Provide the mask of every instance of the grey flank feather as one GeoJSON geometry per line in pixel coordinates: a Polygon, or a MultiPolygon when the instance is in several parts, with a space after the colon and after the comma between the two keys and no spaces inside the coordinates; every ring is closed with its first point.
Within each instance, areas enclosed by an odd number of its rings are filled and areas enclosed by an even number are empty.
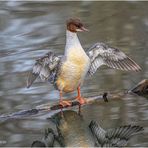
{"type": "Polygon", "coordinates": [[[141,70],[140,66],[134,61],[124,53],[118,49],[110,47],[106,44],[100,42],[95,44],[90,48],[88,49],[87,54],[89,57],[91,61],[91,65],[89,70],[88,73],[89,75],[93,75],[97,70],[100,66],[105,65],[111,68],[120,69],[120,70],[129,71],[137,71],[141,70]]]}

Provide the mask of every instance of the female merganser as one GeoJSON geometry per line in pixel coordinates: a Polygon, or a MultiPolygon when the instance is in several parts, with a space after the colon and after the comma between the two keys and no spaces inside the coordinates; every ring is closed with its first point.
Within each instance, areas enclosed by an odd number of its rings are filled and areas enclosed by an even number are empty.
{"type": "Polygon", "coordinates": [[[64,101],[62,97],[63,92],[67,92],[65,93],[71,92],[77,89],[78,95],[76,98],[80,104],[80,105],[85,103],[85,99],[81,96],[80,86],[83,84],[84,78],[88,75],[93,75],[99,67],[103,65],[107,65],[109,67],[127,71],[138,71],[142,68],[138,65],[130,58],[121,51],[118,49],[113,48],[103,43],[97,43],[90,48],[87,52],[84,51],[77,36],[77,32],[80,32],[87,31],[83,24],[78,18],[74,19],[72,18],[67,21],[66,40],[65,52],[63,56],[57,56],[52,52],[47,53],[46,55],[36,60],[36,62],[33,68],[28,77],[27,83],[27,87],[28,89],[39,75],[41,79],[47,80],[55,86],[55,88],[59,90],[60,98],[60,102],[61,106],[70,105],[70,101],[64,101]]]}

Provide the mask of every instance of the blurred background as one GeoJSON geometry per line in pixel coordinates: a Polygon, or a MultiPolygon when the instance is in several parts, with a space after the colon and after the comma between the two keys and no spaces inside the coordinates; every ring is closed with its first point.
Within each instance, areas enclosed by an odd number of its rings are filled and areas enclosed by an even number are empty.
{"type": "MultiPolygon", "coordinates": [[[[137,83],[148,76],[148,8],[148,2],[140,2],[136,1],[126,2],[93,2],[89,1],[71,2],[33,2],[2,1],[0,3],[0,102],[0,114],[15,112],[20,110],[33,108],[34,107],[46,103],[53,103],[58,101],[58,92],[48,83],[43,83],[38,79],[29,90],[26,87],[26,81],[28,72],[31,68],[37,58],[50,51],[53,51],[58,54],[63,54],[65,43],[65,21],[70,17],[79,17],[90,31],[86,33],[80,33],[79,36],[81,42],[84,48],[88,48],[95,43],[99,41],[105,42],[112,46],[120,49],[126,53],[131,57],[142,67],[142,71],[137,73],[131,72],[126,72],[110,69],[106,67],[101,67],[94,77],[87,79],[82,88],[82,92],[84,96],[106,91],[124,91],[131,88],[137,83]]],[[[125,124],[137,124],[145,127],[145,131],[140,135],[133,138],[128,145],[133,146],[148,146],[148,103],[145,98],[128,96],[119,101],[113,101],[99,105],[88,105],[83,108],[83,114],[88,123],[93,119],[99,122],[102,127],[107,128],[119,126],[125,124]]],[[[45,119],[50,115],[46,114],[44,116],[30,117],[26,119],[13,120],[0,123],[0,146],[30,146],[33,140],[38,139],[44,134],[44,128],[49,127],[49,122],[45,119]]],[[[74,96],[77,94],[75,92],[70,94],[65,95],[65,97],[74,96]]]]}

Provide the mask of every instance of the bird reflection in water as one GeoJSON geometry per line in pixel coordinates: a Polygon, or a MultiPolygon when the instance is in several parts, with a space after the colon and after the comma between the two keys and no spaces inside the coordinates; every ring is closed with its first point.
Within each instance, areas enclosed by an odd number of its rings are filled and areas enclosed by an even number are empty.
{"type": "Polygon", "coordinates": [[[71,110],[67,110],[63,111],[63,116],[61,116],[61,112],[59,112],[55,114],[48,120],[55,124],[56,130],[54,130],[50,129],[46,130],[45,134],[41,141],[35,141],[32,143],[32,147],[52,147],[56,146],[67,147],[92,147],[96,146],[103,147],[110,147],[114,146],[119,147],[126,146],[130,137],[142,131],[144,127],[138,126],[127,125],[105,130],[102,128],[100,126],[97,122],[93,121],[91,121],[89,125],[86,123],[85,119],[76,112],[71,110]]]}

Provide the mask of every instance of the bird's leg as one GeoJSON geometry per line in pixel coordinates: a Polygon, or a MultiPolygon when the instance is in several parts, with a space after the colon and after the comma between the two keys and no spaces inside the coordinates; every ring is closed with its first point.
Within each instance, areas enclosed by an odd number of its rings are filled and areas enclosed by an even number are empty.
{"type": "Polygon", "coordinates": [[[63,100],[63,94],[61,90],[60,92],[60,99],[59,104],[63,106],[61,107],[70,106],[71,106],[71,101],[69,101],[63,100]]]}
{"type": "Polygon", "coordinates": [[[84,99],[81,95],[81,93],[80,86],[78,86],[77,90],[78,96],[76,98],[77,100],[80,104],[81,105],[86,103],[85,97],[84,99]]]}
{"type": "Polygon", "coordinates": [[[61,116],[63,117],[64,116],[63,113],[62,108],[66,106],[71,106],[71,103],[68,101],[63,101],[63,94],[61,90],[60,93],[60,98],[59,103],[62,107],[61,108],[61,116]]]}
{"type": "Polygon", "coordinates": [[[86,103],[87,101],[81,96],[81,92],[80,87],[79,85],[77,89],[78,96],[76,98],[79,103],[79,116],[81,113],[81,105],[86,103]]]}

